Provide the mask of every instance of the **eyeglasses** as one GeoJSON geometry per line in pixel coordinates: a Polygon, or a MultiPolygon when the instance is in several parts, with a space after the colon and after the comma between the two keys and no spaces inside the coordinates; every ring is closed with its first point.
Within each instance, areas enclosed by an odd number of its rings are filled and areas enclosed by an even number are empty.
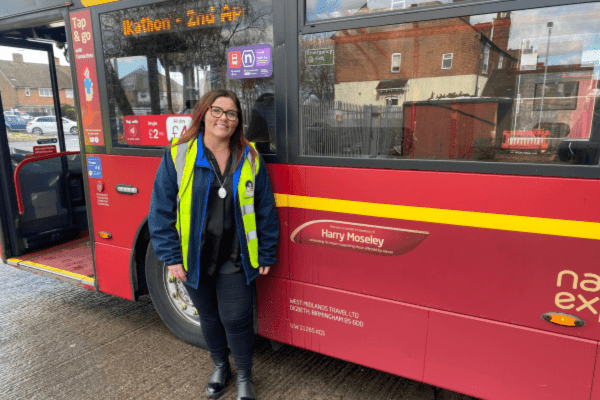
{"type": "Polygon", "coordinates": [[[231,121],[236,121],[238,118],[238,112],[232,110],[224,111],[224,110],[220,108],[215,106],[211,106],[211,115],[215,118],[219,118],[225,113],[227,119],[231,121]]]}

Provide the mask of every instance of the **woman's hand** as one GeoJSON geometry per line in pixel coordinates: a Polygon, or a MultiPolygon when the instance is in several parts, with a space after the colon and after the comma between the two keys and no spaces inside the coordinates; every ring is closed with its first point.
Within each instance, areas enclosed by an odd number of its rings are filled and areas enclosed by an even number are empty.
{"type": "Polygon", "coordinates": [[[262,275],[267,275],[269,273],[270,267],[271,266],[268,266],[264,267],[259,267],[259,273],[262,275]]]}
{"type": "Polygon", "coordinates": [[[184,270],[182,264],[176,264],[174,265],[168,266],[169,272],[176,278],[182,281],[186,281],[186,275],[184,270]]]}

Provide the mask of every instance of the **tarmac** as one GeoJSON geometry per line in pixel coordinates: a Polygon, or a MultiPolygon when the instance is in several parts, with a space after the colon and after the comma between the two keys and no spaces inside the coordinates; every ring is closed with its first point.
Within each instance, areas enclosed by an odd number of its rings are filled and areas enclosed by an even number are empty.
{"type": "Polygon", "coordinates": [[[8,141],[11,142],[23,142],[36,141],[39,139],[47,139],[51,138],[56,137],[56,135],[52,136],[53,135],[35,135],[27,133],[21,132],[8,132],[8,141]]]}
{"type": "MultiPolygon", "coordinates": [[[[148,295],[135,302],[88,290],[62,282],[18,270],[0,262],[0,400],[93,399],[204,399],[205,382],[212,370],[212,364],[207,351],[182,342],[162,323],[148,295]]],[[[257,337],[253,371],[258,400],[326,400],[476,400],[470,397],[443,389],[435,399],[435,387],[287,345],[275,353],[268,339],[257,337]]],[[[228,400],[237,399],[234,379],[221,399],[228,400]]]]}

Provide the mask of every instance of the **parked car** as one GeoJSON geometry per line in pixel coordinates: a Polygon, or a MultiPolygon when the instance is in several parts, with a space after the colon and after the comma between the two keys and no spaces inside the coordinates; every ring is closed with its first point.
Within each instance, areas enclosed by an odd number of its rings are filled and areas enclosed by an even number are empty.
{"type": "MultiPolygon", "coordinates": [[[[32,133],[37,135],[48,134],[55,134],[58,132],[56,118],[55,116],[45,116],[43,117],[38,117],[27,123],[27,132],[32,133]]],[[[63,118],[63,130],[65,133],[78,134],[77,123],[68,119],[63,118]]]]}
{"type": "Polygon", "coordinates": [[[30,115],[24,112],[20,112],[19,110],[8,110],[10,111],[5,111],[4,114],[6,116],[12,116],[21,118],[27,121],[29,121],[33,119],[30,115]]]}
{"type": "Polygon", "coordinates": [[[27,121],[19,117],[13,116],[6,116],[5,114],[4,119],[7,130],[13,131],[26,130],[27,125],[27,121]]]}

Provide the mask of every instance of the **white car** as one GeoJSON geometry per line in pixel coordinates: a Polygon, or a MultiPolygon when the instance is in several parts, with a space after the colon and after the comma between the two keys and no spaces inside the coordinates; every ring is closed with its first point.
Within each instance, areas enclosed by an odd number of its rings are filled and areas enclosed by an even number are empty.
{"type": "MultiPolygon", "coordinates": [[[[44,116],[42,117],[37,117],[27,123],[26,129],[28,133],[32,133],[37,135],[48,134],[57,134],[58,130],[55,116],[44,116]]],[[[63,130],[65,133],[78,134],[77,123],[63,117],[63,130]]]]}

